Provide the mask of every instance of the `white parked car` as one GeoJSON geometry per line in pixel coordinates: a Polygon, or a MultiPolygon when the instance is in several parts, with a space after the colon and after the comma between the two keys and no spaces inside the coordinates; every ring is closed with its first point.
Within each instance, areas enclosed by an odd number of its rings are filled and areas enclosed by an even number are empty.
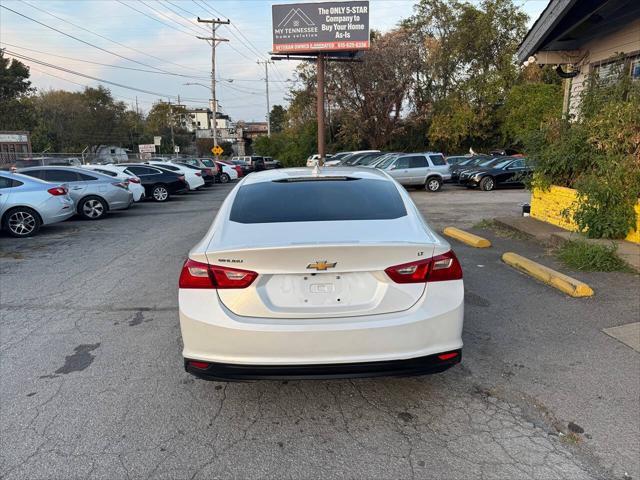
{"type": "Polygon", "coordinates": [[[128,182],[128,189],[132,192],[135,203],[141,201],[145,195],[145,190],[141,183],[140,178],[132,174],[125,172],[125,168],[118,168],[115,166],[110,164],[106,165],[95,165],[91,164],[89,165],[82,165],[81,167],[95,171],[118,179],[124,182],[128,182]]]}
{"type": "Polygon", "coordinates": [[[185,168],[179,165],[169,162],[151,160],[145,163],[150,165],[154,165],[165,169],[170,170],[185,176],[185,180],[189,186],[189,190],[195,190],[205,185],[205,183],[201,172],[189,168],[185,168]]]}
{"type": "Polygon", "coordinates": [[[236,169],[230,165],[222,162],[215,162],[222,170],[220,174],[220,179],[221,183],[228,183],[229,181],[238,180],[238,173],[236,169]],[[226,173],[226,179],[224,176],[226,173]]]}
{"type": "Polygon", "coordinates": [[[449,244],[426,224],[407,192],[387,174],[375,169],[352,167],[314,171],[307,168],[270,170],[249,175],[239,182],[225,200],[206,236],[190,251],[179,278],[179,311],[186,371],[207,379],[334,377],[423,374],[444,371],[461,360],[464,292],[461,267],[449,244]]]}

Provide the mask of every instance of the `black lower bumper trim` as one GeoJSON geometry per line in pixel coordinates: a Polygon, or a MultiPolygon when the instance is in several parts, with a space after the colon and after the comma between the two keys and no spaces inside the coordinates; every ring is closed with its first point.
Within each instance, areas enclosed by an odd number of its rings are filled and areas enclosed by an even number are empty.
{"type": "Polygon", "coordinates": [[[250,365],[215,363],[206,362],[209,366],[205,368],[197,368],[190,364],[190,359],[185,359],[185,370],[198,377],[209,380],[235,381],[264,379],[275,380],[350,378],[388,376],[411,376],[438,373],[443,372],[461,361],[461,349],[443,353],[458,353],[455,357],[442,360],[438,357],[438,354],[409,359],[377,362],[335,364],[287,365],[250,365]]]}

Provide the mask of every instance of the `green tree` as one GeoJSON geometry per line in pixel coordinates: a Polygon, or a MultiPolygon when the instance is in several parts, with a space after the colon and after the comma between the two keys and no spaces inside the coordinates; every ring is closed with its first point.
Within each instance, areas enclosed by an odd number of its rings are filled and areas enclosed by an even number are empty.
{"type": "Polygon", "coordinates": [[[509,0],[486,0],[478,5],[454,0],[421,0],[416,7],[416,13],[405,24],[420,47],[422,60],[416,71],[416,91],[413,97],[419,114],[426,117],[430,126],[428,132],[429,139],[447,151],[459,151],[473,147],[477,149],[494,147],[501,142],[498,111],[511,87],[518,81],[519,73],[515,61],[515,52],[526,31],[527,16],[509,0]],[[461,127],[463,133],[449,129],[446,125],[461,127]]]}
{"type": "Polygon", "coordinates": [[[29,80],[30,75],[28,67],[21,62],[15,59],[10,59],[4,55],[4,50],[0,48],[0,130],[32,130],[35,119],[35,109],[30,101],[29,97],[34,91],[29,80]]]}
{"type": "Polygon", "coordinates": [[[271,133],[277,133],[283,131],[285,126],[286,118],[286,112],[285,108],[280,105],[274,105],[270,113],[271,133]]]}
{"type": "Polygon", "coordinates": [[[180,147],[181,152],[185,152],[193,146],[193,135],[184,128],[184,120],[187,115],[185,107],[170,104],[165,102],[159,101],[153,105],[148,114],[146,120],[145,132],[150,138],[154,136],[162,136],[162,142],[160,148],[160,153],[173,153],[173,145],[171,139],[171,128],[173,125],[173,133],[175,144],[180,147]]]}
{"type": "Polygon", "coordinates": [[[501,110],[503,116],[501,128],[505,145],[515,145],[522,146],[531,132],[538,131],[545,121],[561,116],[563,96],[562,88],[559,84],[525,83],[511,88],[507,94],[504,105],[501,110]]]}

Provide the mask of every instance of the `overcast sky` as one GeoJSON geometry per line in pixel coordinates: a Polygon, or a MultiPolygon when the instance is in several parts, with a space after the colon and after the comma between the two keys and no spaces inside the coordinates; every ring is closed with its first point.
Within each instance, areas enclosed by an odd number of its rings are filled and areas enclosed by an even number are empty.
{"type": "MultiPolygon", "coordinates": [[[[211,49],[205,41],[196,39],[196,35],[207,36],[206,25],[198,25],[195,17],[208,18],[214,16],[230,19],[233,25],[219,28],[219,36],[231,40],[217,48],[218,99],[222,109],[235,120],[263,121],[266,113],[264,66],[256,64],[257,59],[266,60],[271,47],[271,4],[293,2],[286,0],[39,0],[0,0],[0,4],[31,19],[26,18],[0,7],[0,45],[10,51],[69,70],[121,84],[122,86],[106,85],[116,98],[135,106],[136,95],[139,107],[145,111],[162,96],[180,97],[185,105],[206,107],[210,89],[198,85],[186,86],[188,82],[210,84],[211,49]],[[181,76],[117,68],[123,67],[185,75],[181,76]],[[131,90],[123,86],[139,88],[147,93],[131,90]]],[[[39,89],[81,90],[85,85],[96,86],[101,82],[22,59],[31,69],[32,83],[39,89]]],[[[416,0],[370,0],[371,28],[386,31],[411,14],[416,0]]],[[[284,97],[297,62],[282,61],[270,66],[270,90],[271,104],[286,104],[284,97]]],[[[547,4],[547,0],[515,0],[530,15],[530,24],[537,18],[547,4]]]]}

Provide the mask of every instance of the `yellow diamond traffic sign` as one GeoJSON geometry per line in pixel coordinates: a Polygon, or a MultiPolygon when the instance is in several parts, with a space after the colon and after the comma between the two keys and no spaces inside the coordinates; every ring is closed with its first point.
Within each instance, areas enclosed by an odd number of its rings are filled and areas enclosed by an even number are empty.
{"type": "Polygon", "coordinates": [[[219,145],[215,145],[211,150],[212,153],[217,156],[221,155],[223,152],[223,147],[222,149],[219,145]]]}

